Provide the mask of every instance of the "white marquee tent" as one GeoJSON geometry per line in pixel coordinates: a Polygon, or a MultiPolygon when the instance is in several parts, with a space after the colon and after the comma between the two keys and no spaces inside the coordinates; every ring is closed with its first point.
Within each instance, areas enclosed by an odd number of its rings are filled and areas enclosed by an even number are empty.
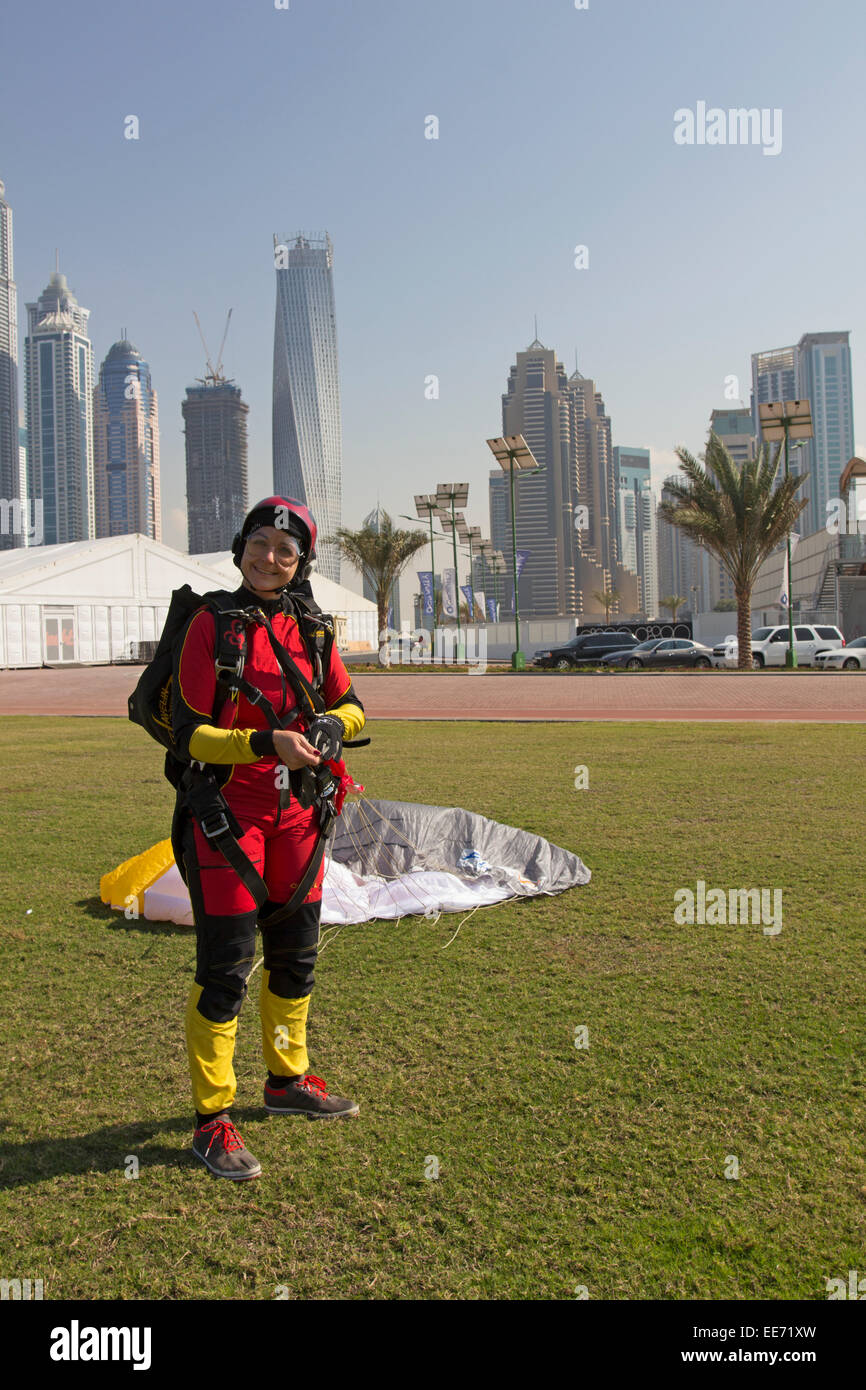
{"type": "MultiPolygon", "coordinates": [[[[228,552],[192,557],[138,534],[117,537],[0,551],[0,667],[40,666],[46,663],[104,663],[131,659],[139,643],[158,639],[173,590],[187,583],[197,592],[237,586],[240,576],[228,552]]],[[[376,608],[362,597],[314,574],[311,581],[318,604],[337,617],[341,645],[355,649],[376,647],[376,608]]]]}

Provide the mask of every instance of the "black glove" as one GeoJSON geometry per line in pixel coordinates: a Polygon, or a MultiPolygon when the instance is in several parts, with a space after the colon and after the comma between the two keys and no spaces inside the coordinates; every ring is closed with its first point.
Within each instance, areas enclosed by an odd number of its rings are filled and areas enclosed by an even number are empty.
{"type": "Polygon", "coordinates": [[[325,715],[316,718],[311,724],[306,735],[307,739],[322,755],[323,760],[335,760],[341,757],[343,743],[344,727],[339,717],[332,715],[325,715]]]}

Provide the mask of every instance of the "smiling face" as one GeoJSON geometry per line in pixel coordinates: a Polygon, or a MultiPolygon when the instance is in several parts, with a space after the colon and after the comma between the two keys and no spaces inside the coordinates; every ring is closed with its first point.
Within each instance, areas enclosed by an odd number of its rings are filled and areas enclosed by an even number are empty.
{"type": "Polygon", "coordinates": [[[247,537],[240,564],[246,587],[262,598],[271,598],[295,577],[299,561],[299,542],[284,530],[269,526],[258,527],[247,537]]]}

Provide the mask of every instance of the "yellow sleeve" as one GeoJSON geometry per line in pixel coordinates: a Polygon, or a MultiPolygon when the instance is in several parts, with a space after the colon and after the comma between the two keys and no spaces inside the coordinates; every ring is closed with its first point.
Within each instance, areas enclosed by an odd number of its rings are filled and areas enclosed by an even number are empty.
{"type": "Polygon", "coordinates": [[[345,727],[344,739],[354,739],[364,726],[366,719],[363,709],[357,704],[348,702],[325,712],[339,718],[345,727]]]}
{"type": "Polygon", "coordinates": [[[194,730],[189,739],[189,752],[191,759],[206,763],[219,765],[232,764],[247,764],[259,761],[259,757],[250,749],[250,739],[255,730],[249,729],[223,729],[203,723],[194,730]]]}

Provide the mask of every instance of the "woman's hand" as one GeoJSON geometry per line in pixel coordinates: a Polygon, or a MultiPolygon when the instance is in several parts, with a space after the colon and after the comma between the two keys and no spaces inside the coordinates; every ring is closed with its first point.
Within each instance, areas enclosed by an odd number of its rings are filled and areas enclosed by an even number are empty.
{"type": "Polygon", "coordinates": [[[321,762],[321,756],[301,732],[276,729],[273,734],[274,745],[278,759],[292,771],[308,765],[315,766],[321,762]]]}

